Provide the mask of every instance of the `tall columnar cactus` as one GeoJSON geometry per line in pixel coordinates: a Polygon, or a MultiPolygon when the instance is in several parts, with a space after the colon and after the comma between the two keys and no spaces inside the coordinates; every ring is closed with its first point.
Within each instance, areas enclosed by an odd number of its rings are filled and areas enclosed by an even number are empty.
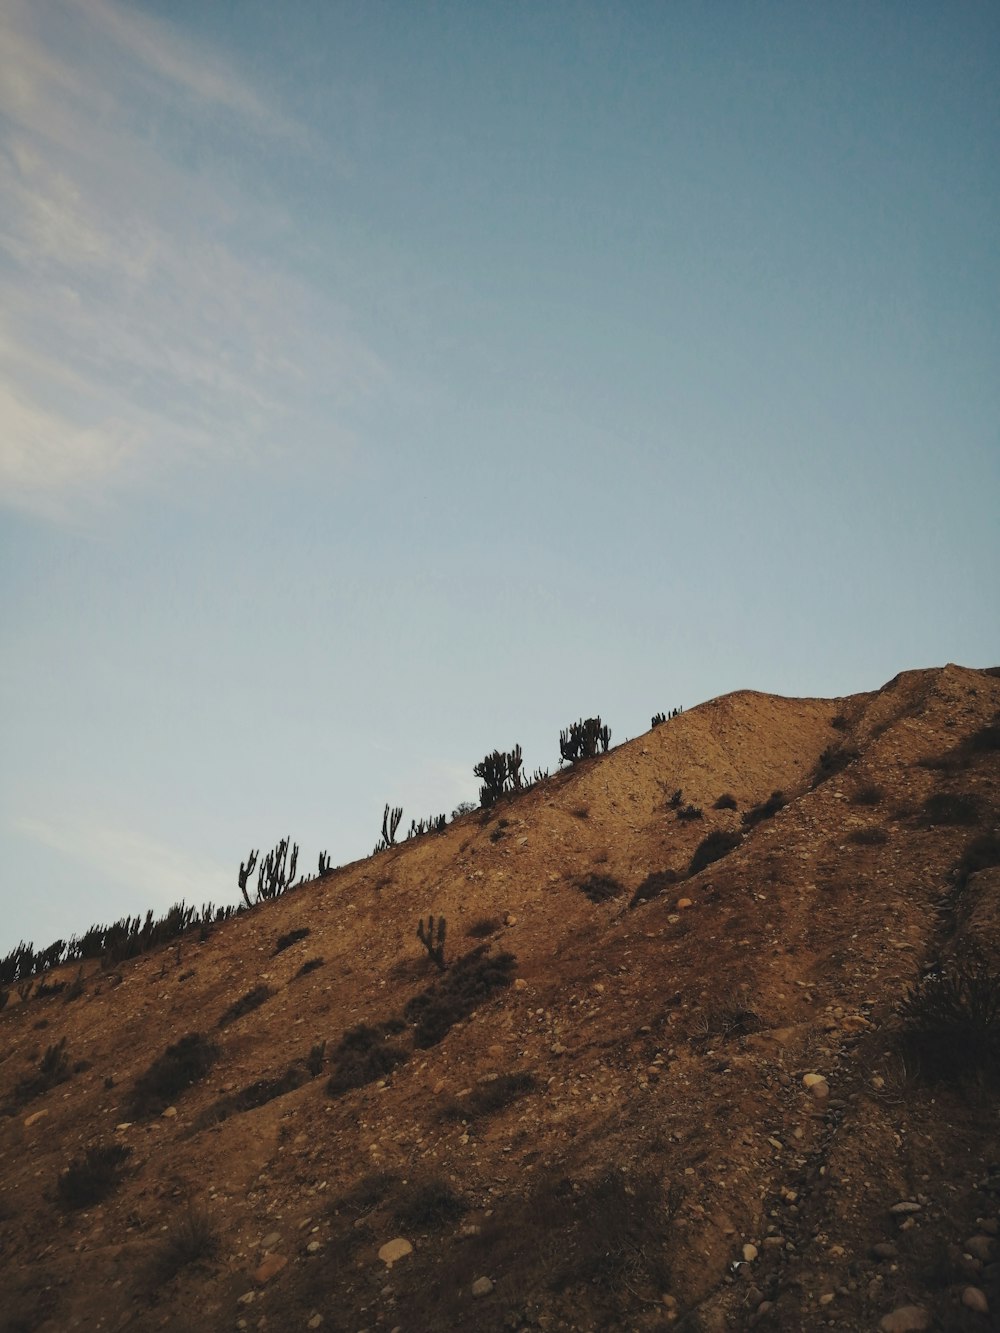
{"type": "Polygon", "coordinates": [[[238,877],[239,886],[248,907],[253,906],[247,889],[247,883],[256,866],[259,850],[252,850],[246,863],[241,862],[238,877]]]}
{"type": "Polygon", "coordinates": [[[574,762],[580,759],[593,757],[597,754],[598,745],[605,754],[609,747],[611,734],[610,728],[602,724],[600,716],[572,723],[568,728],[560,732],[560,752],[562,760],[574,762]]]}
{"type": "Polygon", "coordinates": [[[382,837],[377,843],[374,850],[376,853],[385,850],[396,843],[396,836],[403,813],[402,807],[392,807],[387,803],[384,810],[382,825],[382,837]]]}
{"type": "Polygon", "coordinates": [[[521,744],[515,744],[513,750],[507,753],[496,750],[487,756],[473,768],[474,775],[480,778],[483,784],[480,790],[481,805],[485,808],[491,806],[505,794],[524,790],[521,744]]]}
{"type": "Polygon", "coordinates": [[[426,929],[422,918],[418,920],[417,936],[427,951],[428,955],[441,972],[445,972],[444,947],[446,935],[446,919],[442,916],[438,916],[436,928],[433,913],[428,918],[428,923],[426,929]]]}
{"type": "Polygon", "coordinates": [[[331,868],[331,863],[329,854],[325,851],[320,851],[318,861],[318,876],[321,877],[329,872],[331,868]]]}
{"type": "Polygon", "coordinates": [[[295,879],[299,849],[298,844],[291,845],[291,853],[289,861],[290,839],[286,837],[267,855],[259,869],[257,893],[258,901],[274,899],[291,887],[295,879]]]}

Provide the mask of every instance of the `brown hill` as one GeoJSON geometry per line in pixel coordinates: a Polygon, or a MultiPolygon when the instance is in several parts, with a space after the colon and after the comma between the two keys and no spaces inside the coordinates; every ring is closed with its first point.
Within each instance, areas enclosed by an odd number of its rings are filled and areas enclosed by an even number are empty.
{"type": "Polygon", "coordinates": [[[1000,995],[997,674],[951,667],[904,673],[877,692],[833,700],[787,699],[745,691],[711,701],[492,808],[318,879],[220,926],[114,968],[97,966],[62,993],[11,1001],[1,1015],[0,1329],[9,1330],[362,1330],[988,1328],[1000,1311],[997,1259],[1000,1151],[995,1093],[1000,995]],[[414,934],[430,913],[447,917],[446,970],[440,975],[414,934]],[[710,834],[719,858],[690,876],[692,857],[710,834]],[[922,1004],[907,1020],[898,1005],[924,974],[922,1004]],[[391,1265],[379,1249],[399,1238],[413,1248],[391,1265]],[[280,936],[309,932],[276,953],[280,936]]]}

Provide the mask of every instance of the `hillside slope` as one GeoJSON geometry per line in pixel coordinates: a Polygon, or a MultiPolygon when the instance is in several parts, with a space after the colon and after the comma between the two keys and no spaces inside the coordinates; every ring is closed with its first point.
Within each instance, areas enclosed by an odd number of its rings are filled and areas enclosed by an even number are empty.
{"type": "Polygon", "coordinates": [[[90,974],[61,994],[11,1002],[0,1016],[0,1329],[331,1330],[851,1329],[912,1328],[987,1329],[1000,1313],[997,1261],[1000,1160],[996,1095],[974,1049],[952,1044],[958,1066],[941,1069],[901,1034],[897,1005],[923,973],[1000,969],[999,676],[952,666],[902,674],[877,692],[826,701],[741,692],[711,701],[495,807],[323,877],[177,946],[90,974]],[[163,1052],[194,1032],[204,1039],[181,1046],[194,1081],[178,1092],[137,1082],[163,1052]],[[66,1177],[68,1164],[92,1148],[106,1148],[107,1195],[88,1204],[86,1172],[66,1177]],[[447,917],[446,972],[440,977],[414,934],[430,913],[447,917]],[[728,852],[690,876],[691,857],[709,834],[730,834],[728,852]],[[260,986],[259,1004],[219,1025],[228,1008],[260,986]],[[413,1247],[392,1264],[378,1252],[396,1238],[413,1247]],[[308,934],[276,953],[279,936],[308,928],[308,934]]]}

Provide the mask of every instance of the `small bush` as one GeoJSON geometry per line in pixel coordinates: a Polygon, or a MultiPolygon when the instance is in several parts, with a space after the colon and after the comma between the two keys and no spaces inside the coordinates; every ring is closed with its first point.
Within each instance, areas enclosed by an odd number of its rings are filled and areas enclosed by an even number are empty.
{"type": "Polygon", "coordinates": [[[904,1053],[917,1061],[920,1072],[928,1081],[957,1082],[968,1076],[983,1074],[993,1080],[1000,1074],[1000,974],[992,970],[981,957],[949,962],[939,973],[924,977],[909,993],[898,1007],[902,1025],[900,1038],[904,1053]]]}
{"type": "Polygon", "coordinates": [[[373,1026],[362,1023],[348,1030],[341,1039],[331,1056],[333,1071],[326,1085],[327,1092],[332,1096],[340,1096],[357,1087],[365,1086],[384,1077],[408,1059],[408,1051],[387,1039],[396,1028],[396,1023],[373,1026]]]}
{"type": "Polygon", "coordinates": [[[704,1044],[723,1042],[732,1038],[757,1031],[760,1026],[760,1019],[754,1009],[738,994],[733,993],[706,1006],[692,1021],[691,1040],[704,1044]]]}
{"type": "Polygon", "coordinates": [[[193,1264],[213,1259],[218,1252],[220,1243],[219,1235],[211,1216],[205,1209],[191,1205],[181,1217],[172,1226],[152,1261],[152,1282],[154,1286],[160,1286],[173,1279],[183,1269],[193,1264]]]}
{"type": "Polygon", "coordinates": [[[406,1018],[415,1025],[414,1043],[419,1048],[428,1048],[441,1041],[454,1024],[465,1019],[497,990],[511,986],[516,962],[514,955],[505,952],[495,955],[488,954],[488,945],[481,945],[456,961],[447,973],[426,990],[410,999],[403,1010],[406,1018]]]}
{"type": "Polygon", "coordinates": [[[87,1149],[84,1154],[75,1158],[58,1179],[57,1193],[60,1204],[67,1209],[73,1210],[91,1206],[103,1200],[120,1183],[122,1166],[132,1150],[123,1144],[96,1145],[87,1149]]]}
{"type": "Polygon", "coordinates": [[[714,830],[701,841],[692,856],[688,871],[689,875],[695,875],[708,866],[723,857],[740,845],[742,838],[736,831],[714,830]]]}
{"type": "Polygon", "coordinates": [[[444,1111],[448,1118],[463,1120],[473,1120],[493,1114],[505,1108],[537,1088],[538,1082],[534,1074],[523,1071],[503,1074],[478,1084],[467,1097],[460,1100],[456,1099],[444,1111]]]}
{"type": "Polygon", "coordinates": [[[572,816],[582,821],[589,819],[590,813],[589,807],[585,805],[581,805],[572,809],[570,812],[572,816]]]}
{"type": "Polygon", "coordinates": [[[406,1189],[393,1207],[393,1217],[397,1226],[404,1230],[423,1231],[435,1229],[458,1219],[467,1209],[466,1202],[441,1178],[432,1178],[421,1182],[415,1182],[406,1189]]]}
{"type": "Polygon", "coordinates": [[[734,797],[729,793],[723,793],[715,802],[713,808],[717,810],[737,810],[737,803],[734,797]]]}
{"type": "Polygon", "coordinates": [[[974,837],[966,847],[958,866],[957,888],[964,888],[969,879],[980,870],[1000,865],[1000,835],[990,832],[974,837]]]}
{"type": "Polygon", "coordinates": [[[292,930],[279,936],[275,945],[272,956],[274,956],[287,949],[299,941],[309,936],[311,932],[309,927],[301,927],[292,930]]]}
{"type": "Polygon", "coordinates": [[[703,813],[702,809],[692,804],[677,809],[676,814],[677,820],[684,821],[691,821],[703,819],[703,813]]]}
{"type": "Polygon", "coordinates": [[[859,757],[858,751],[852,747],[839,745],[834,745],[826,748],[821,754],[812,774],[812,788],[817,787],[845,769],[859,757]]]}
{"type": "Polygon", "coordinates": [[[593,903],[601,903],[621,895],[625,891],[623,885],[611,876],[592,873],[579,882],[577,888],[593,903]]]}
{"type": "Polygon", "coordinates": [[[345,1214],[354,1218],[359,1218],[371,1212],[381,1204],[399,1181],[398,1175],[388,1171],[367,1172],[347,1191],[338,1197],[330,1204],[329,1210],[333,1215],[345,1214]]]}
{"type": "Polygon", "coordinates": [[[264,984],[258,984],[233,1003],[219,1018],[217,1026],[221,1028],[227,1026],[241,1017],[263,1005],[275,992],[268,986],[264,984]]]}
{"type": "Polygon", "coordinates": [[[742,817],[742,824],[749,829],[755,827],[760,823],[773,817],[789,803],[781,790],[775,790],[767,800],[745,812],[742,817]]]}
{"type": "Polygon", "coordinates": [[[218,1048],[199,1033],[190,1033],[169,1047],[137,1080],[129,1100],[132,1115],[136,1118],[159,1114],[177,1097],[206,1075],[219,1056],[218,1048]]]}
{"type": "Polygon", "coordinates": [[[852,804],[862,806],[876,806],[882,801],[884,793],[882,788],[874,783],[866,783],[854,789],[849,798],[852,804]]]}
{"type": "Polygon", "coordinates": [[[484,939],[494,934],[501,929],[502,923],[499,918],[491,917],[481,917],[471,924],[466,932],[467,937],[479,939],[484,939]]]}
{"type": "Polygon", "coordinates": [[[629,905],[631,909],[643,902],[651,900],[657,897],[667,889],[679,883],[684,877],[674,869],[665,869],[660,871],[653,872],[637,887],[629,905]]]}
{"type": "Polygon", "coordinates": [[[952,826],[968,826],[978,824],[980,817],[980,804],[974,796],[958,793],[937,792],[930,795],[924,802],[921,810],[920,823],[925,827],[941,825],[952,826]]]}
{"type": "Polygon", "coordinates": [[[882,846],[888,842],[888,833],[880,827],[869,826],[871,827],[853,829],[847,836],[847,841],[853,844],[861,846],[882,846]]]}
{"type": "Polygon", "coordinates": [[[70,1078],[72,1072],[66,1052],[66,1040],[65,1035],[57,1042],[48,1046],[37,1067],[37,1071],[20,1080],[14,1088],[12,1098],[15,1108],[23,1106],[70,1078]]]}
{"type": "Polygon", "coordinates": [[[305,976],[323,966],[325,960],[321,957],[314,957],[303,963],[296,974],[296,977],[300,977],[305,976]]]}

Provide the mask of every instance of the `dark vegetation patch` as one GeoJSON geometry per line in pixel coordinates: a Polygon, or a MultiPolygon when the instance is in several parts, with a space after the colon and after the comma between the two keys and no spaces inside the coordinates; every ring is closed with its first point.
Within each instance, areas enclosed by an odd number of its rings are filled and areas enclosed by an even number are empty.
{"type": "Polygon", "coordinates": [[[473,1120],[496,1113],[537,1089],[539,1080],[530,1071],[502,1074],[478,1083],[466,1097],[452,1099],[443,1110],[444,1118],[458,1120],[473,1120]]]}
{"type": "Polygon", "coordinates": [[[307,1066],[306,1062],[297,1062],[288,1066],[282,1074],[254,1081],[238,1092],[227,1094],[208,1107],[198,1119],[197,1128],[201,1129],[220,1122],[232,1115],[256,1109],[304,1085],[313,1076],[307,1066]]]}
{"type": "Polygon", "coordinates": [[[930,1082],[956,1083],[968,1078],[983,1077],[993,1083],[1000,1075],[1000,975],[979,955],[950,961],[939,971],[923,977],[898,1006],[901,1023],[899,1041],[903,1052],[915,1062],[921,1076],[930,1082]]]}
{"type": "Polygon", "coordinates": [[[456,1221],[467,1211],[468,1205],[447,1181],[439,1177],[432,1177],[422,1181],[416,1181],[406,1187],[394,1203],[392,1213],[395,1224],[404,1231],[430,1231],[456,1221]]]}
{"type": "Polygon", "coordinates": [[[415,1025],[414,1043],[419,1048],[428,1048],[440,1042],[454,1024],[465,1019],[498,990],[510,987],[517,959],[509,952],[490,955],[488,945],[481,945],[459,959],[428,989],[410,999],[403,1010],[406,1018],[415,1025]]]}
{"type": "Polygon", "coordinates": [[[172,1280],[183,1269],[215,1258],[220,1249],[220,1237],[211,1215],[203,1208],[191,1205],[172,1225],[152,1258],[150,1269],[150,1282],[153,1287],[159,1287],[172,1280]]]}
{"type": "Polygon", "coordinates": [[[275,956],[310,935],[311,931],[309,927],[300,927],[292,930],[279,936],[275,945],[272,956],[275,956]]]}
{"type": "Polygon", "coordinates": [[[481,917],[471,924],[465,933],[469,938],[484,939],[494,934],[501,929],[502,923],[500,919],[495,917],[481,917]]]}
{"type": "Polygon", "coordinates": [[[759,1016],[745,997],[733,992],[706,1005],[692,1019],[690,1033],[691,1040],[707,1046],[758,1031],[762,1025],[759,1016]]]}
{"type": "Polygon", "coordinates": [[[336,1216],[344,1215],[352,1219],[358,1219],[372,1212],[383,1203],[398,1183],[400,1178],[396,1173],[388,1171],[373,1171],[365,1174],[348,1190],[334,1199],[329,1206],[329,1213],[336,1216]]]}
{"type": "Polygon", "coordinates": [[[742,840],[742,835],[735,831],[715,830],[704,838],[695,850],[688,868],[689,875],[695,875],[739,846],[742,840]]]}
{"type": "Polygon", "coordinates": [[[843,731],[847,729],[848,723],[846,716],[843,714],[836,714],[831,720],[830,724],[832,728],[843,731]]]}
{"type": "Polygon", "coordinates": [[[200,1033],[189,1033],[171,1046],[137,1079],[129,1099],[130,1113],[135,1119],[159,1114],[182,1093],[205,1076],[218,1058],[219,1049],[200,1033]]]}
{"type": "Polygon", "coordinates": [[[970,878],[981,870],[1000,865],[1000,834],[992,831],[973,837],[965,849],[958,866],[957,883],[959,889],[964,888],[970,878]]]}
{"type": "Polygon", "coordinates": [[[592,903],[601,903],[625,893],[624,886],[612,876],[603,874],[591,873],[578,882],[577,887],[592,903]]]}
{"type": "Polygon", "coordinates": [[[264,1004],[276,992],[265,984],[261,983],[251,989],[227,1008],[218,1020],[218,1027],[225,1027],[264,1004]]]}
{"type": "Polygon", "coordinates": [[[364,1086],[383,1078],[408,1059],[408,1049],[389,1039],[406,1026],[397,1019],[376,1025],[358,1024],[345,1033],[331,1055],[332,1073],[326,1085],[327,1092],[334,1097],[343,1095],[352,1089],[364,1086]]]}
{"type": "Polygon", "coordinates": [[[755,827],[762,822],[772,818],[789,803],[780,789],[772,792],[766,801],[752,807],[742,815],[742,824],[749,829],[755,827]]]}
{"type": "Polygon", "coordinates": [[[589,807],[585,805],[581,805],[572,809],[570,812],[572,816],[582,821],[589,819],[590,813],[589,807]]]}
{"type": "Polygon", "coordinates": [[[847,836],[847,841],[855,845],[864,846],[882,846],[888,842],[888,833],[882,828],[873,826],[862,828],[857,828],[850,831],[847,836]]]}
{"type": "Polygon", "coordinates": [[[953,826],[972,826],[980,821],[980,804],[974,796],[961,793],[935,792],[928,796],[922,805],[919,820],[921,826],[928,827],[940,825],[953,826]]]}
{"type": "Polygon", "coordinates": [[[917,761],[921,767],[948,773],[957,773],[969,768],[977,759],[986,754],[996,752],[1000,747],[1000,716],[994,718],[993,722],[975,730],[950,749],[935,755],[924,756],[917,761]]]}
{"type": "Polygon", "coordinates": [[[301,977],[307,975],[323,966],[325,960],[321,957],[314,957],[303,963],[296,974],[296,977],[301,977]]]}
{"type": "Polygon", "coordinates": [[[650,873],[637,888],[629,904],[631,909],[643,902],[654,899],[671,887],[682,881],[683,876],[677,871],[670,868],[650,873]]]}
{"type": "MultiPolygon", "coordinates": [[[[545,1291],[559,1293],[575,1287],[586,1288],[587,1307],[634,1298],[638,1309],[655,1303],[672,1284],[664,1258],[663,1236],[668,1233],[671,1212],[658,1176],[612,1168],[590,1180],[579,1183],[552,1173],[540,1178],[528,1196],[507,1200],[483,1225],[480,1234],[463,1243],[461,1258],[463,1275],[469,1268],[492,1273],[512,1300],[522,1305],[545,1291]]],[[[627,1327],[614,1307],[595,1313],[594,1328],[627,1327]]]]}
{"type": "Polygon", "coordinates": [[[94,1205],[109,1195],[120,1182],[124,1163],[131,1152],[130,1148],[122,1144],[92,1145],[81,1155],[73,1159],[70,1164],[60,1175],[57,1184],[57,1194],[60,1205],[65,1209],[74,1210],[94,1205]]]}
{"type": "Polygon", "coordinates": [[[737,803],[735,797],[729,793],[724,793],[718,797],[714,804],[713,808],[717,810],[737,810],[737,803]]]}
{"type": "Polygon", "coordinates": [[[827,746],[821,754],[813,771],[811,785],[814,789],[829,779],[843,771],[859,757],[859,752],[852,747],[843,745],[827,746]]]}
{"type": "Polygon", "coordinates": [[[677,821],[691,821],[703,819],[703,812],[701,808],[689,803],[689,804],[677,809],[676,814],[677,821]]]}
{"type": "Polygon", "coordinates": [[[856,787],[849,797],[850,802],[855,805],[864,806],[876,806],[882,801],[884,794],[883,789],[877,784],[869,782],[856,787]]]}
{"type": "Polygon", "coordinates": [[[9,1113],[13,1114],[16,1110],[24,1106],[70,1078],[72,1072],[66,1050],[66,1037],[61,1037],[58,1042],[49,1045],[38,1064],[37,1069],[18,1081],[13,1091],[9,1113]]]}

